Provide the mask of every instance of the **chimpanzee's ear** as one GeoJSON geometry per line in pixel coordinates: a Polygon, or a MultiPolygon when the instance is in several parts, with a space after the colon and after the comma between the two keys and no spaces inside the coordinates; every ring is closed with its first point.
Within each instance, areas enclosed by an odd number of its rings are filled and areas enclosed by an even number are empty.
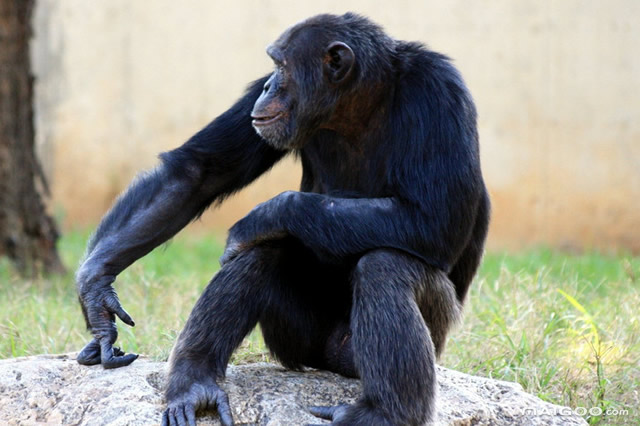
{"type": "Polygon", "coordinates": [[[355,65],[355,55],[351,48],[344,42],[337,41],[331,43],[327,48],[323,60],[323,64],[324,73],[330,83],[335,84],[339,84],[346,81],[351,75],[355,65]]]}

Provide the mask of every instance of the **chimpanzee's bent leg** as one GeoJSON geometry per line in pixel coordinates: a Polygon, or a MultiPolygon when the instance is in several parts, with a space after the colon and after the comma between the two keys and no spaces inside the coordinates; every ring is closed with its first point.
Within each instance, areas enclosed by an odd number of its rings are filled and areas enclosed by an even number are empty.
{"type": "MultiPolygon", "coordinates": [[[[435,348],[423,314],[428,314],[427,319],[436,317],[455,318],[459,311],[453,286],[443,273],[402,252],[387,249],[369,252],[360,259],[353,274],[353,306],[351,316],[352,343],[355,365],[363,382],[363,397],[353,406],[323,407],[313,407],[311,411],[314,415],[332,420],[334,425],[370,425],[374,424],[407,425],[422,424],[433,417],[435,405],[434,399],[436,390],[435,363],[435,348]]],[[[448,328],[448,324],[441,322],[433,325],[448,328]]]]}
{"type": "Polygon", "coordinates": [[[189,420],[199,408],[217,407],[223,425],[231,424],[232,419],[226,394],[217,386],[216,380],[224,377],[227,364],[232,353],[257,323],[265,307],[270,300],[274,282],[278,280],[277,273],[277,260],[272,255],[275,248],[260,246],[246,250],[221,268],[206,288],[194,307],[185,326],[176,342],[169,361],[170,366],[169,379],[166,396],[169,407],[164,413],[163,424],[173,423],[171,418],[176,417],[178,424],[183,420],[189,420]]]}
{"type": "Polygon", "coordinates": [[[199,408],[216,407],[224,424],[231,424],[230,408],[224,392],[218,387],[216,380],[224,376],[228,361],[232,353],[249,331],[260,321],[265,341],[272,352],[286,366],[299,369],[302,365],[323,368],[328,367],[324,355],[327,340],[340,320],[346,324],[349,320],[351,296],[347,269],[318,264],[313,254],[295,241],[283,240],[254,247],[240,253],[217,273],[198,300],[173,350],[170,361],[169,382],[166,395],[169,407],[165,413],[168,424],[175,415],[178,423],[199,408]]]}

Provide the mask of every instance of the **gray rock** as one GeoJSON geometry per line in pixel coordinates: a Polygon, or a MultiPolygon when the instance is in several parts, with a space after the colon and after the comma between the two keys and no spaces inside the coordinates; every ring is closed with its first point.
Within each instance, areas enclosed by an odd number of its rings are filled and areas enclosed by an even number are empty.
{"type": "MultiPolygon", "coordinates": [[[[164,385],[166,364],[141,358],[128,367],[106,371],[99,366],[87,367],[77,365],[73,355],[43,356],[0,360],[0,424],[16,425],[42,423],[50,424],[127,425],[158,423],[164,406],[162,391],[164,385]]],[[[222,386],[228,392],[236,424],[267,425],[297,425],[322,422],[305,411],[308,405],[333,405],[344,402],[353,402],[360,393],[360,382],[322,371],[292,372],[274,364],[254,364],[241,366],[230,366],[222,386]]],[[[585,421],[568,409],[547,403],[524,392],[518,384],[471,376],[438,366],[439,390],[437,404],[437,425],[585,425],[585,421]]],[[[218,424],[215,413],[198,418],[200,424],[218,424]]]]}

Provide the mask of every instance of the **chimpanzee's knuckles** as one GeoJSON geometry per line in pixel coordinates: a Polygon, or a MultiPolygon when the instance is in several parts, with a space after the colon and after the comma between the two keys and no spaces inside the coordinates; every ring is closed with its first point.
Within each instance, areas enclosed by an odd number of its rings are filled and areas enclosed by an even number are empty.
{"type": "Polygon", "coordinates": [[[95,365],[101,363],[101,356],[100,345],[96,339],[92,339],[78,354],[76,359],[79,364],[86,365],[95,365]]]}

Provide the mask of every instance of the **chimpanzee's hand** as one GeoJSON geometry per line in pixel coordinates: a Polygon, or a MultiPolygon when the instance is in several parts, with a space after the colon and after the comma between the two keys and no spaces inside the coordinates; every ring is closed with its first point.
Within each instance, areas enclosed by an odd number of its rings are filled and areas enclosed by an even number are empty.
{"type": "Polygon", "coordinates": [[[283,238],[288,234],[285,225],[287,213],[287,209],[295,208],[294,204],[300,194],[295,191],[286,191],[267,201],[258,205],[248,214],[243,218],[234,224],[229,231],[226,248],[220,260],[220,264],[223,265],[227,263],[237,256],[240,252],[261,242],[283,238]]]}
{"type": "Polygon", "coordinates": [[[79,299],[87,324],[95,338],[88,343],[78,355],[77,360],[80,364],[87,365],[101,364],[106,369],[121,367],[131,364],[139,356],[135,354],[126,354],[117,347],[113,347],[113,343],[117,340],[118,335],[115,323],[115,316],[119,317],[122,321],[131,326],[135,325],[134,321],[126,311],[122,308],[112,284],[114,277],[105,277],[91,282],[85,278],[81,267],[78,277],[78,284],[77,284],[79,299]]]}
{"type": "Polygon", "coordinates": [[[236,240],[230,230],[229,236],[227,240],[226,246],[223,254],[219,260],[221,267],[233,259],[241,252],[247,247],[246,243],[244,244],[237,240],[236,240]]]}
{"type": "Polygon", "coordinates": [[[227,394],[213,381],[208,384],[198,383],[194,383],[190,386],[189,391],[168,402],[168,408],[164,411],[162,419],[162,426],[196,425],[195,416],[196,412],[200,409],[217,409],[222,426],[233,426],[233,420],[227,394]]]}

